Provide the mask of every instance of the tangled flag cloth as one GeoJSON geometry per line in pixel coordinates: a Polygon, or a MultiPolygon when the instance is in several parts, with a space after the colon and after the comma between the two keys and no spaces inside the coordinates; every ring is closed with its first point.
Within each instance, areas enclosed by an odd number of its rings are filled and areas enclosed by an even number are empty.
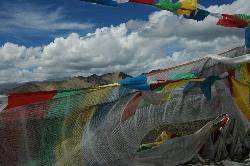
{"type": "Polygon", "coordinates": [[[231,64],[231,65],[235,64],[250,63],[250,54],[247,54],[245,55],[233,58],[224,57],[216,55],[210,55],[207,57],[214,59],[212,60],[216,61],[227,64],[231,64]]]}
{"type": "MultiPolygon", "coordinates": [[[[216,80],[211,86],[211,100],[207,100],[199,86],[194,86],[188,93],[183,93],[186,86],[192,81],[202,82],[211,76],[216,76],[232,70],[240,70],[236,73],[234,79],[244,83],[250,79],[244,75],[248,72],[247,68],[238,69],[238,65],[247,67],[248,61],[238,57],[243,54],[244,47],[240,47],[219,56],[226,57],[226,62],[231,62],[230,58],[238,58],[238,64],[223,63],[224,57],[221,62],[215,57],[206,57],[169,68],[146,74],[138,79],[122,81],[118,84],[107,85],[94,88],[65,90],[61,91],[40,92],[9,94],[0,97],[0,161],[1,165],[87,165],[106,165],[113,166],[120,165],[124,166],[142,163],[148,163],[175,165],[189,161],[194,156],[206,142],[213,128],[211,124],[216,123],[212,119],[227,113],[232,121],[238,122],[233,125],[235,130],[233,140],[241,140],[244,146],[244,141],[249,124],[249,118],[244,109],[240,107],[236,101],[239,95],[237,88],[232,89],[238,93],[231,94],[229,84],[224,82],[228,79],[216,80]],[[148,151],[137,152],[145,137],[148,133],[162,125],[166,127],[170,133],[187,133],[177,138],[170,139],[148,151]],[[130,84],[134,85],[138,83],[150,85],[148,90],[131,89],[125,86],[130,84]],[[151,83],[158,83],[156,88],[150,88],[151,83]],[[152,160],[148,161],[150,155],[152,160]]],[[[237,156],[238,151],[229,148],[227,152],[231,156],[237,156]]],[[[227,147],[236,147],[231,142],[227,147]]],[[[222,154],[220,150],[213,155],[222,154]]],[[[234,131],[230,129],[225,131],[234,131]]]]}

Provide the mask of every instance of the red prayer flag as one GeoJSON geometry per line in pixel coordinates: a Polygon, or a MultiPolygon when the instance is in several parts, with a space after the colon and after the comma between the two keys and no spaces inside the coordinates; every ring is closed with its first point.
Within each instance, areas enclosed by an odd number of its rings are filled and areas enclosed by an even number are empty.
{"type": "Polygon", "coordinates": [[[142,93],[140,92],[136,94],[127,104],[124,110],[122,115],[121,122],[124,122],[125,121],[136,113],[137,106],[138,106],[142,98],[142,93]]]}
{"type": "Polygon", "coordinates": [[[226,14],[222,14],[223,18],[218,21],[217,24],[218,25],[220,25],[226,27],[231,27],[244,28],[248,26],[248,22],[243,19],[239,18],[235,16],[226,14]]]}
{"type": "Polygon", "coordinates": [[[154,4],[154,0],[129,0],[129,2],[132,2],[146,4],[153,5],[154,4]]]}
{"type": "Polygon", "coordinates": [[[52,99],[56,94],[56,91],[51,91],[47,92],[38,92],[26,93],[22,93],[10,94],[8,97],[8,104],[5,110],[16,107],[20,106],[27,105],[34,103],[40,102],[52,99]]]}

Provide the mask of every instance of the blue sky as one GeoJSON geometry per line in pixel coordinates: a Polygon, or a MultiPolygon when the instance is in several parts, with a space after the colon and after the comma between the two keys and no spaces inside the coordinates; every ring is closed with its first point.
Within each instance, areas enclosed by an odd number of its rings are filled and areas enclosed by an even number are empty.
{"type": "MultiPolygon", "coordinates": [[[[74,32],[84,36],[87,32],[94,32],[96,28],[115,26],[128,21],[129,20],[148,20],[148,15],[158,10],[153,7],[145,5],[131,3],[123,4],[117,7],[109,7],[81,2],[77,0],[14,0],[9,1],[0,1],[0,19],[1,23],[0,28],[0,46],[7,42],[15,43],[19,45],[30,46],[36,46],[45,45],[53,41],[57,37],[64,37],[74,32]],[[64,27],[62,26],[68,23],[77,24],[86,24],[86,27],[83,26],[73,25],[69,27],[64,27]],[[47,22],[41,23],[36,20],[38,19],[42,20],[48,18],[52,16],[52,20],[47,20],[47,22]],[[52,27],[45,28],[46,24],[56,24],[52,27]],[[55,28],[60,22],[61,28],[55,28]],[[56,11],[56,16],[53,15],[56,11]],[[21,20],[27,18],[27,20],[21,20]],[[29,17],[31,18],[29,22],[29,17]]],[[[200,4],[206,7],[213,5],[229,4],[233,2],[233,0],[200,0],[200,4]]]]}
{"type": "MultiPolygon", "coordinates": [[[[134,76],[143,73],[158,69],[162,69],[201,57],[208,54],[216,54],[224,51],[244,44],[244,30],[235,28],[227,28],[216,25],[218,19],[214,17],[210,16],[199,22],[174,15],[169,12],[157,9],[153,7],[145,5],[132,3],[123,4],[116,7],[109,7],[81,2],[80,0],[8,0],[0,2],[0,83],[18,82],[41,81],[51,79],[61,79],[66,77],[81,76],[87,76],[93,74],[101,74],[117,72],[123,72],[134,76]]],[[[232,0],[199,0],[200,4],[212,12],[217,13],[243,13],[250,14],[250,5],[249,0],[239,0],[232,2],[232,0]]]]}

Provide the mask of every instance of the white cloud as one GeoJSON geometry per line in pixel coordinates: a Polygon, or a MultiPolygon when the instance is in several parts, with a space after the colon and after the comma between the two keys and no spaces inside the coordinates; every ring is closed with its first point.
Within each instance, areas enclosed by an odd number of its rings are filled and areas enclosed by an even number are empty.
{"type": "MultiPolygon", "coordinates": [[[[133,75],[149,71],[155,69],[163,68],[211,53],[218,53],[230,48],[243,44],[243,30],[227,28],[216,26],[216,19],[212,17],[208,17],[202,22],[198,22],[179,18],[166,11],[162,11],[151,14],[148,21],[138,21],[132,20],[115,27],[107,27],[96,29],[95,32],[82,37],[75,33],[70,34],[67,38],[57,38],[52,42],[45,46],[30,48],[9,43],[4,44],[0,49],[0,57],[2,58],[0,62],[0,82],[21,82],[39,80],[77,75],[87,75],[95,73],[98,74],[117,71],[122,71],[133,75]]],[[[242,7],[241,13],[246,13],[250,11],[250,6],[247,0],[239,0],[231,5],[217,6],[210,7],[209,10],[216,12],[224,10],[228,12],[237,12],[242,7]]]]}

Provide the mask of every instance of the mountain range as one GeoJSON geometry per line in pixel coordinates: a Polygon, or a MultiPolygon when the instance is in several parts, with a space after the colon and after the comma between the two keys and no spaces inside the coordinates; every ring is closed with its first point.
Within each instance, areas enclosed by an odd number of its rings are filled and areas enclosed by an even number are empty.
{"type": "Polygon", "coordinates": [[[57,81],[52,81],[48,80],[46,81],[38,82],[16,83],[11,83],[1,84],[0,87],[0,94],[13,93],[33,92],[38,91],[45,91],[58,90],[71,89],[86,88],[109,84],[117,82],[122,79],[124,79],[132,76],[126,74],[122,72],[116,72],[112,73],[109,73],[101,75],[100,76],[95,74],[91,75],[87,77],[79,76],[67,78],[57,81]]]}

